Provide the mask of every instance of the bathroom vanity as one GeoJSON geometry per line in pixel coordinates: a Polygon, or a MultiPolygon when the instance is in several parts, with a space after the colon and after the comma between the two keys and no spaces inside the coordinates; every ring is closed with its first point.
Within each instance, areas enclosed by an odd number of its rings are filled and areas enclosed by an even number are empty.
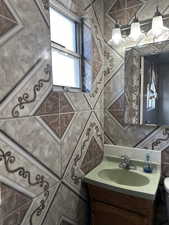
{"type": "Polygon", "coordinates": [[[153,225],[154,204],[154,200],[150,200],[121,193],[109,190],[105,188],[101,188],[101,187],[89,184],[88,183],[88,187],[90,198],[91,203],[92,225],[153,225]]]}
{"type": "MultiPolygon", "coordinates": [[[[143,172],[144,161],[132,161],[133,165],[135,165],[134,169],[126,170],[128,169],[119,168],[120,162],[120,158],[116,157],[105,156],[101,164],[99,165],[85,176],[84,180],[87,185],[89,193],[91,208],[92,225],[153,225],[154,212],[155,208],[155,203],[156,195],[160,178],[160,165],[153,163],[153,173],[149,174],[143,172]]],[[[139,155],[141,150],[139,150],[139,155]]]]}

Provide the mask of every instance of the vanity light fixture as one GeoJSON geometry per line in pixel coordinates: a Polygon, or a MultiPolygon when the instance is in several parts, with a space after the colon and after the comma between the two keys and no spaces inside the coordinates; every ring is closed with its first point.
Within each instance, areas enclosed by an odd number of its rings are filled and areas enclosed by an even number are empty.
{"type": "Polygon", "coordinates": [[[159,10],[158,6],[157,5],[156,11],[153,18],[152,23],[152,32],[154,36],[159,36],[162,32],[164,28],[163,19],[162,15],[159,10]]]}
{"type": "Polygon", "coordinates": [[[168,37],[169,31],[169,29],[168,28],[164,26],[163,19],[163,15],[160,13],[159,8],[157,5],[156,10],[156,11],[152,20],[152,28],[148,33],[148,35],[152,35],[154,39],[158,40],[156,41],[160,41],[162,40],[166,37],[168,37]]]}
{"type": "Polygon", "coordinates": [[[129,38],[130,38],[135,41],[137,41],[144,35],[141,30],[140,23],[137,17],[135,15],[135,17],[131,25],[131,28],[129,38]]]}
{"type": "Polygon", "coordinates": [[[126,32],[127,31],[130,29],[130,34],[126,40],[128,40],[128,39],[133,41],[138,42],[145,38],[145,36],[148,36],[149,36],[158,41],[163,40],[167,37],[169,36],[169,30],[168,28],[164,26],[163,20],[169,18],[169,15],[162,15],[160,11],[159,12],[158,2],[157,5],[155,13],[152,19],[153,20],[145,20],[140,23],[137,16],[135,16],[130,28],[129,25],[123,25],[120,27],[121,26],[117,23],[116,22],[115,26],[112,31],[112,37],[110,41],[108,43],[111,45],[120,45],[123,40],[124,40],[126,39],[122,37],[122,32],[126,32]],[[147,35],[146,34],[145,32],[142,32],[141,27],[144,29],[144,26],[149,25],[151,22],[152,24],[152,28],[147,33],[147,35]]]}
{"type": "Polygon", "coordinates": [[[111,37],[110,43],[112,43],[116,45],[119,45],[120,44],[122,40],[122,36],[120,26],[117,22],[115,25],[115,26],[112,31],[112,39],[111,37]]]}

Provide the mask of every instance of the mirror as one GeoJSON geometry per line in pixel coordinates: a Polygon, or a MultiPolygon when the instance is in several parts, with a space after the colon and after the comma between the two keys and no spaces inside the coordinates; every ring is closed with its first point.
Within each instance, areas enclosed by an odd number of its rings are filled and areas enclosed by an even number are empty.
{"type": "Polygon", "coordinates": [[[125,55],[125,111],[124,116],[126,124],[141,125],[169,125],[169,41],[164,41],[164,42],[149,44],[143,46],[137,47],[133,47],[126,50],[125,55]]]}

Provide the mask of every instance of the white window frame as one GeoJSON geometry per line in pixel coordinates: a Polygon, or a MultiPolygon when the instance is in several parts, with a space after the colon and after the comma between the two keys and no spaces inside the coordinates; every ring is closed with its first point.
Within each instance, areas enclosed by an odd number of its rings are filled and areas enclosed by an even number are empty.
{"type": "Polygon", "coordinates": [[[73,87],[62,86],[56,85],[53,84],[53,87],[54,91],[64,91],[77,92],[81,92],[82,90],[82,23],[80,17],[77,16],[72,13],[68,10],[61,6],[59,6],[52,1],[50,3],[50,8],[52,8],[61,14],[74,22],[75,22],[76,30],[75,34],[76,36],[76,52],[74,52],[57,43],[56,43],[51,40],[51,50],[53,48],[67,55],[72,56],[79,59],[79,74],[78,74],[80,82],[80,86],[79,88],[73,87]]]}

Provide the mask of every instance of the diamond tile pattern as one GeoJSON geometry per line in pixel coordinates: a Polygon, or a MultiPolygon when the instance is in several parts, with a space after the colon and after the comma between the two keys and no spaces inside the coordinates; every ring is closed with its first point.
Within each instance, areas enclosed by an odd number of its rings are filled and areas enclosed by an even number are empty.
{"type": "Polygon", "coordinates": [[[67,113],[74,112],[74,109],[73,108],[66,97],[62,92],[60,95],[60,113],[67,113]]]}
{"type": "Polygon", "coordinates": [[[59,115],[51,115],[49,116],[45,116],[41,117],[43,120],[50,128],[57,136],[59,138],[61,138],[60,130],[60,126],[59,115]]]}
{"type": "Polygon", "coordinates": [[[125,126],[124,123],[124,94],[122,95],[114,102],[113,103],[108,109],[108,110],[115,119],[123,126],[125,126]]]}
{"type": "Polygon", "coordinates": [[[122,25],[127,25],[135,15],[137,12],[141,7],[143,5],[141,1],[137,0],[117,0],[110,10],[109,13],[110,16],[117,22],[122,25]]]}
{"type": "Polygon", "coordinates": [[[54,114],[61,113],[67,113],[74,112],[74,110],[73,108],[66,97],[63,93],[55,92],[56,91],[51,91],[44,101],[39,107],[35,114],[38,115],[54,114]]]}
{"type": "Polygon", "coordinates": [[[72,120],[74,115],[74,113],[69,113],[67,114],[60,114],[60,122],[61,126],[60,124],[61,130],[61,134],[60,132],[61,138],[63,136],[72,120]]]}
{"type": "Polygon", "coordinates": [[[63,93],[53,92],[51,92],[46,99],[39,108],[36,114],[39,115],[39,114],[42,115],[41,118],[57,136],[60,140],[61,139],[67,129],[73,118],[74,114],[74,110],[73,108],[66,97],[63,93]]]}
{"type": "Polygon", "coordinates": [[[10,11],[6,4],[4,0],[1,0],[0,3],[0,16],[6,17],[6,19],[13,20],[15,22],[17,22],[15,18],[10,11]]]}
{"type": "Polygon", "coordinates": [[[93,136],[91,140],[86,154],[81,165],[81,170],[86,174],[95,167],[96,167],[97,164],[100,163],[101,160],[103,156],[103,152],[99,145],[94,137],[93,136]],[[94,156],[95,160],[95,161],[92,160],[94,156]]]}
{"type": "Polygon", "coordinates": [[[52,91],[43,102],[38,109],[36,113],[36,115],[42,115],[53,113],[53,114],[55,113],[59,113],[59,94],[58,92],[54,92],[52,91]]]}
{"type": "Polygon", "coordinates": [[[75,113],[68,113],[64,114],[50,115],[45,116],[41,116],[42,119],[49,127],[57,136],[57,137],[61,139],[64,134],[66,131],[73,118],[74,114],[75,113]]]}
{"type": "Polygon", "coordinates": [[[0,210],[1,214],[0,219],[0,225],[2,222],[2,225],[12,225],[10,224],[20,225],[23,219],[25,214],[31,205],[32,199],[24,194],[19,192],[12,188],[2,183],[0,183],[0,196],[1,201],[0,210]]]}
{"type": "Polygon", "coordinates": [[[5,34],[17,25],[17,22],[12,14],[6,4],[3,0],[1,0],[0,3],[0,36],[4,35],[5,34]]]}

